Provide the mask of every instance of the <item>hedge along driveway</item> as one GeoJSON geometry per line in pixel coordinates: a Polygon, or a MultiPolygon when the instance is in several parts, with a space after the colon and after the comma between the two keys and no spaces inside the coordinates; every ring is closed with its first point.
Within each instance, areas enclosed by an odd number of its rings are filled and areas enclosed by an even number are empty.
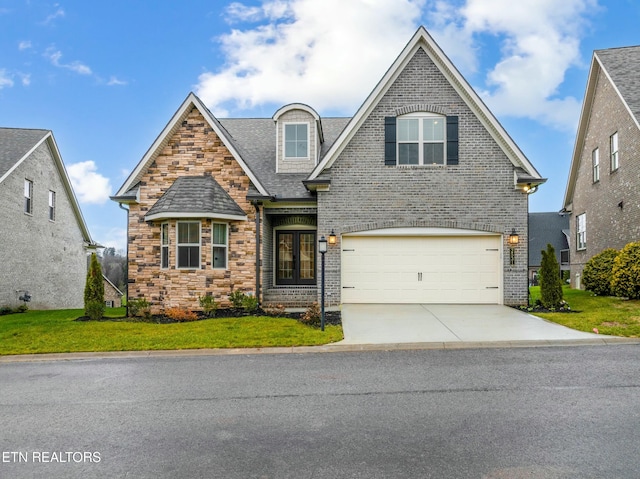
{"type": "Polygon", "coordinates": [[[122,321],[73,321],[84,314],[83,310],[58,310],[54,311],[36,311],[0,316],[0,355],[50,353],[193,349],[212,348],[245,348],[302,346],[321,345],[339,341],[343,338],[341,326],[328,325],[324,332],[302,324],[294,319],[250,316],[237,318],[221,318],[182,323],[162,324],[122,321]]]}
{"type": "MultiPolygon", "coordinates": [[[[591,292],[573,289],[564,288],[564,298],[574,312],[568,313],[531,313],[537,316],[574,329],[587,332],[594,332],[594,328],[601,334],[628,337],[640,337],[640,300],[626,300],[621,298],[600,296],[595,296],[591,292]]],[[[539,297],[539,287],[531,287],[532,303],[539,297]]]]}

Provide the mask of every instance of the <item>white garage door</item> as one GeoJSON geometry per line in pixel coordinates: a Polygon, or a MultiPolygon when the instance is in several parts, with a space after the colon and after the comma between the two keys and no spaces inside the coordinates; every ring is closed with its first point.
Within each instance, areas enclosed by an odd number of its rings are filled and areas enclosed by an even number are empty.
{"type": "Polygon", "coordinates": [[[502,284],[501,235],[479,236],[343,236],[342,241],[342,303],[436,303],[499,304],[503,303],[502,284]]]}

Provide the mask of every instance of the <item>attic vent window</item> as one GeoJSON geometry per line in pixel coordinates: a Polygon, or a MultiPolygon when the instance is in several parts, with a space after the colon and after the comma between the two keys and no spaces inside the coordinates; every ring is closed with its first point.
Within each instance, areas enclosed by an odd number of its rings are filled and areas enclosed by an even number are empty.
{"type": "Polygon", "coordinates": [[[309,130],[307,123],[290,123],[284,125],[284,146],[285,158],[309,158],[309,138],[308,134],[309,130]]]}

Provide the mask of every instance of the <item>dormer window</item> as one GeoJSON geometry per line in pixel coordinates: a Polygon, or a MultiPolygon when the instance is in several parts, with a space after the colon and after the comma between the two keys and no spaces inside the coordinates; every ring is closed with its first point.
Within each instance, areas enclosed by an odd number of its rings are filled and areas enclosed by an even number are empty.
{"type": "Polygon", "coordinates": [[[284,138],[285,146],[284,150],[285,154],[285,158],[292,158],[297,159],[309,157],[309,129],[307,123],[289,123],[284,125],[285,140],[284,138]]]}

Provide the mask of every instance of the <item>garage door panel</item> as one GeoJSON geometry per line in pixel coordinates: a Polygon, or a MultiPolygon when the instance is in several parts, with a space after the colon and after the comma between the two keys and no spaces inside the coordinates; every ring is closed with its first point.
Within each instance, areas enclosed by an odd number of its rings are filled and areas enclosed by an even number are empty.
{"type": "Polygon", "coordinates": [[[342,302],[412,303],[502,303],[502,274],[501,235],[491,236],[414,237],[384,237],[368,236],[343,238],[342,273],[342,302]]]}

